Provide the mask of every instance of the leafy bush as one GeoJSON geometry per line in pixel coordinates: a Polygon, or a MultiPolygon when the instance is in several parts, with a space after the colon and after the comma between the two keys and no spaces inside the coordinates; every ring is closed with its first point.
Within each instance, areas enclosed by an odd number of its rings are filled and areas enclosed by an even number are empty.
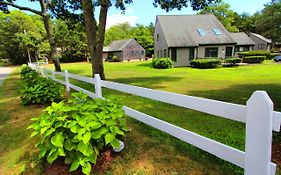
{"type": "Polygon", "coordinates": [[[161,69],[166,69],[173,68],[173,61],[169,58],[154,58],[152,61],[152,65],[154,68],[161,69]]]}
{"type": "Polygon", "coordinates": [[[61,100],[64,88],[60,85],[53,81],[54,80],[43,78],[45,77],[40,77],[36,71],[27,66],[23,66],[23,67],[21,71],[22,84],[21,82],[20,97],[21,99],[23,104],[49,104],[52,102],[61,100]]]}
{"type": "Polygon", "coordinates": [[[206,59],[202,58],[200,59],[192,60],[190,63],[193,68],[215,68],[221,65],[221,60],[217,59],[206,59]]]}
{"type": "Polygon", "coordinates": [[[65,164],[71,164],[70,171],[74,171],[81,166],[83,174],[89,174],[91,171],[91,163],[96,163],[100,151],[107,147],[111,147],[115,149],[120,149],[120,143],[119,139],[128,131],[122,108],[122,106],[106,99],[88,99],[86,94],[81,93],[73,93],[71,98],[66,102],[54,103],[45,109],[43,113],[38,117],[32,119],[33,123],[27,128],[35,130],[34,131],[31,136],[40,135],[41,139],[36,145],[39,150],[39,158],[46,158],[50,164],[60,156],[65,157],[65,164]]]}
{"type": "Polygon", "coordinates": [[[249,57],[244,57],[243,59],[243,63],[259,63],[263,62],[266,58],[266,56],[247,56],[249,57]]]}
{"type": "Polygon", "coordinates": [[[72,50],[72,51],[63,52],[59,58],[60,62],[63,63],[79,62],[83,62],[88,60],[87,59],[85,55],[84,55],[79,51],[72,50]]]}
{"type": "Polygon", "coordinates": [[[20,73],[22,81],[23,81],[24,85],[29,86],[30,86],[35,83],[35,82],[39,75],[38,74],[35,70],[31,69],[30,67],[26,65],[22,65],[21,69],[21,73],[20,73]]]}
{"type": "Polygon", "coordinates": [[[121,60],[115,55],[108,61],[113,62],[120,62],[121,60]]]}
{"type": "Polygon", "coordinates": [[[270,59],[270,52],[263,50],[251,50],[253,51],[243,52],[239,52],[238,55],[243,58],[245,57],[252,56],[264,56],[267,58],[265,59],[270,59]]]}
{"type": "Polygon", "coordinates": [[[225,64],[226,62],[228,66],[234,66],[239,64],[237,63],[240,63],[242,61],[241,58],[228,58],[226,59],[225,60],[225,64]]]}

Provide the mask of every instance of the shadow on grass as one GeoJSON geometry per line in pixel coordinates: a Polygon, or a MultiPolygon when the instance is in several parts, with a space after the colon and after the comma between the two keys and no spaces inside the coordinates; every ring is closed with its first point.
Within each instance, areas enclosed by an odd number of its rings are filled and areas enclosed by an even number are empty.
{"type": "Polygon", "coordinates": [[[147,62],[139,64],[136,66],[149,68],[153,69],[152,64],[151,62],[147,62]]]}

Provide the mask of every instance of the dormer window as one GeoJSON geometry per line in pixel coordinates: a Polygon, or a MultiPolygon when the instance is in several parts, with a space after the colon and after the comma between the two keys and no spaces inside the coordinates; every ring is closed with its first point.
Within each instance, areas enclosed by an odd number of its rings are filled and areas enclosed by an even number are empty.
{"type": "Polygon", "coordinates": [[[202,29],[197,29],[198,34],[201,36],[207,35],[206,34],[206,32],[202,29]]]}
{"type": "Polygon", "coordinates": [[[216,35],[221,35],[222,33],[220,30],[215,28],[216,29],[212,29],[212,30],[215,34],[216,35]]]}

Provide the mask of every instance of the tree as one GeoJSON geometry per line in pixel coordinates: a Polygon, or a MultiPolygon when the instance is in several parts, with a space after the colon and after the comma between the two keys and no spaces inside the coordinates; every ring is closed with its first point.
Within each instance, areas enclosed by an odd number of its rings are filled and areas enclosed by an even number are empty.
{"type": "Polygon", "coordinates": [[[259,30],[258,32],[269,38],[271,38],[273,42],[273,44],[277,42],[281,42],[281,22],[280,24],[281,18],[281,0],[273,0],[273,1],[265,5],[265,8],[260,12],[260,16],[257,19],[257,27],[259,30]]]}
{"type": "Polygon", "coordinates": [[[207,14],[211,13],[214,14],[227,30],[231,32],[239,32],[239,29],[234,25],[235,23],[235,18],[239,17],[238,16],[234,11],[230,9],[230,5],[229,4],[222,1],[219,1],[214,3],[209,6],[205,7],[204,9],[199,12],[199,14],[207,14]]]}
{"type": "Polygon", "coordinates": [[[25,13],[18,11],[12,11],[11,13],[7,14],[0,12],[0,57],[5,59],[9,59],[12,63],[17,64],[27,63],[27,51],[28,49],[32,58],[39,56],[39,58],[46,56],[42,54],[44,54],[50,50],[48,47],[40,47],[46,43],[45,37],[46,33],[44,29],[44,25],[41,19],[38,15],[29,15],[25,13]]]}
{"type": "MultiPolygon", "coordinates": [[[[61,71],[61,69],[59,59],[58,60],[55,56],[56,51],[55,49],[54,40],[52,36],[50,23],[49,18],[49,17],[47,14],[48,6],[51,5],[50,2],[50,0],[38,0],[40,4],[41,8],[41,11],[40,11],[27,7],[20,6],[15,4],[14,1],[16,0],[9,0],[5,1],[1,0],[0,3],[0,9],[6,11],[7,13],[7,8],[4,7],[11,6],[20,10],[22,10],[29,11],[33,13],[41,16],[43,21],[46,32],[50,47],[50,57],[54,62],[55,67],[56,71],[61,71]]],[[[35,0],[30,0],[33,1],[35,0]]]]}

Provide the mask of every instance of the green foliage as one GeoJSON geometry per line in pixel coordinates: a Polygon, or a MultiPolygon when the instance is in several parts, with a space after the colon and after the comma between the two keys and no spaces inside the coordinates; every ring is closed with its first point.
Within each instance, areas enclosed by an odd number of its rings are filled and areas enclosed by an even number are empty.
{"type": "Polygon", "coordinates": [[[37,118],[32,119],[33,123],[27,128],[34,130],[32,137],[39,134],[41,139],[36,145],[39,150],[39,158],[46,158],[49,163],[51,163],[59,157],[65,157],[65,163],[71,164],[70,171],[74,171],[81,166],[84,174],[90,174],[91,170],[91,163],[95,164],[97,160],[100,151],[105,149],[107,147],[111,147],[115,149],[120,149],[119,139],[128,131],[122,108],[122,106],[112,101],[104,99],[89,99],[87,95],[81,92],[79,93],[73,93],[71,98],[66,102],[54,103],[45,109],[43,113],[37,118]]]}
{"type": "Polygon", "coordinates": [[[152,60],[152,64],[153,68],[162,69],[166,69],[173,68],[173,61],[169,58],[155,58],[152,60]]]}
{"type": "Polygon", "coordinates": [[[222,61],[218,59],[214,59],[200,58],[201,59],[192,60],[190,63],[193,68],[203,68],[201,69],[210,68],[215,68],[221,65],[222,61]]]}
{"type": "Polygon", "coordinates": [[[36,15],[29,15],[23,12],[17,11],[11,11],[11,14],[5,14],[2,12],[0,12],[0,58],[5,59],[9,59],[12,64],[19,64],[26,63],[28,58],[27,54],[27,50],[29,50],[30,54],[33,59],[37,56],[37,58],[41,58],[44,56],[40,54],[44,54],[48,51],[50,47],[41,47],[44,42],[46,42],[45,35],[46,35],[43,22],[42,23],[42,18],[36,15]]]}
{"type": "Polygon", "coordinates": [[[254,56],[264,56],[267,58],[265,59],[270,59],[271,55],[270,57],[270,52],[263,50],[251,50],[253,51],[243,52],[239,52],[238,55],[243,58],[243,57],[254,56]]]}
{"type": "Polygon", "coordinates": [[[113,62],[120,62],[120,59],[115,55],[108,61],[113,62]]]}
{"type": "Polygon", "coordinates": [[[243,63],[259,63],[263,62],[266,58],[265,56],[245,56],[247,57],[243,57],[243,63]]]}
{"type": "Polygon", "coordinates": [[[241,63],[242,60],[240,59],[242,58],[227,58],[226,60],[225,58],[225,63],[227,63],[227,66],[234,66],[239,64],[237,63],[241,63]]]}
{"type": "Polygon", "coordinates": [[[64,89],[63,87],[52,80],[44,78],[45,77],[40,77],[36,71],[25,65],[22,69],[21,73],[22,83],[21,82],[20,96],[22,103],[26,105],[31,104],[49,104],[52,102],[61,100],[64,89]]]}

